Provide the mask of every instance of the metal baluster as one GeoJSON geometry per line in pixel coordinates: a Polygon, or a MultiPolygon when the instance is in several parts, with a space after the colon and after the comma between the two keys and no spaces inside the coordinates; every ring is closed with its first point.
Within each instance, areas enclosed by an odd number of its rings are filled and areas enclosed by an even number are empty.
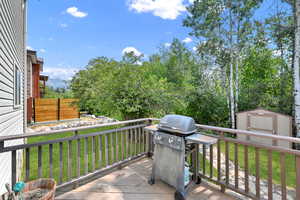
{"type": "Polygon", "coordinates": [[[234,145],[234,164],[235,168],[234,166],[235,181],[235,188],[238,189],[239,185],[238,179],[239,180],[238,165],[238,145],[236,142],[234,145]]]}
{"type": "Polygon", "coordinates": [[[77,139],[77,177],[80,177],[81,171],[81,150],[80,139],[77,139]]]}
{"type": "Polygon", "coordinates": [[[115,159],[117,163],[119,160],[119,141],[118,143],[119,132],[116,132],[115,136],[116,134],[116,141],[115,139],[116,147],[116,159],[115,159]]]}
{"type": "Polygon", "coordinates": [[[91,143],[92,147],[91,146],[92,150],[92,171],[95,171],[95,163],[96,155],[96,151],[95,147],[96,149],[95,140],[95,136],[93,136],[92,139],[92,145],[91,143]]]}
{"type": "Polygon", "coordinates": [[[103,165],[102,164],[103,157],[102,156],[102,135],[100,135],[98,136],[99,150],[99,168],[102,168],[103,165]]]}
{"type": "Polygon", "coordinates": [[[273,154],[271,150],[269,150],[268,153],[268,200],[272,200],[273,198],[273,183],[272,181],[273,177],[272,177],[273,175],[272,170],[273,172],[272,165],[272,156],[273,154]]]}
{"type": "Polygon", "coordinates": [[[109,164],[113,164],[115,160],[114,149],[115,149],[114,144],[114,140],[113,133],[111,133],[110,136],[110,149],[111,153],[110,151],[111,155],[111,163],[109,164]]]}
{"type": "Polygon", "coordinates": [[[202,145],[203,149],[202,148],[203,152],[203,160],[202,158],[203,166],[203,175],[207,174],[206,173],[206,161],[205,163],[206,159],[206,145],[202,145]]]}
{"type": "Polygon", "coordinates": [[[256,171],[256,196],[259,200],[260,198],[260,161],[259,148],[255,148],[255,155],[256,171]]]}
{"type": "Polygon", "coordinates": [[[124,156],[125,153],[125,147],[124,138],[125,134],[124,131],[122,131],[120,136],[121,138],[121,150],[122,148],[121,153],[121,159],[123,162],[125,155],[124,156]]]}
{"type": "Polygon", "coordinates": [[[244,166],[245,170],[244,168],[245,172],[245,192],[248,193],[249,193],[249,172],[248,157],[248,146],[244,146],[244,166]]]}
{"type": "Polygon", "coordinates": [[[213,176],[213,145],[210,145],[210,178],[214,177],[213,176]]]}
{"type": "Polygon", "coordinates": [[[72,161],[73,160],[72,153],[72,140],[69,140],[68,143],[68,153],[67,151],[68,155],[68,161],[67,159],[68,164],[67,162],[68,168],[68,180],[69,180],[73,177],[72,172],[72,166],[73,168],[72,161]]]}
{"type": "Polygon", "coordinates": [[[281,178],[281,189],[282,200],[286,200],[287,199],[286,184],[286,166],[285,157],[285,153],[280,153],[280,162],[281,178]]]}
{"type": "Polygon", "coordinates": [[[221,179],[221,153],[220,140],[218,140],[217,145],[217,167],[218,175],[217,180],[220,181],[221,179]]]}
{"type": "Polygon", "coordinates": [[[17,172],[17,159],[16,150],[12,150],[14,151],[11,151],[11,158],[12,156],[11,165],[11,181],[12,185],[15,185],[17,180],[17,176],[16,178],[17,172]]]}
{"type": "Polygon", "coordinates": [[[137,129],[136,128],[132,130],[134,130],[134,156],[137,155],[137,145],[138,141],[137,136],[137,129]]]}
{"type": "Polygon", "coordinates": [[[130,139],[129,130],[127,130],[126,133],[126,158],[128,158],[130,154],[130,139]]]}
{"type": "Polygon", "coordinates": [[[108,134],[106,134],[105,137],[105,154],[106,168],[109,164],[109,159],[108,144],[108,134]]]}
{"type": "Polygon", "coordinates": [[[225,181],[228,186],[229,183],[229,144],[226,140],[225,142],[225,171],[226,181],[225,181]]]}
{"type": "Polygon", "coordinates": [[[38,146],[38,178],[41,178],[42,176],[42,146],[38,146]]]}
{"type": "Polygon", "coordinates": [[[49,144],[49,177],[52,178],[53,178],[53,144],[49,144]]]}
{"type": "Polygon", "coordinates": [[[63,181],[63,144],[61,141],[59,144],[59,167],[60,165],[59,174],[59,183],[60,185],[63,181]]]}
{"type": "Polygon", "coordinates": [[[29,181],[30,175],[30,149],[28,148],[25,149],[26,155],[26,173],[25,180],[28,181],[29,181]]]}
{"type": "Polygon", "coordinates": [[[85,170],[85,174],[88,174],[88,139],[86,136],[84,144],[84,162],[85,170]]]}

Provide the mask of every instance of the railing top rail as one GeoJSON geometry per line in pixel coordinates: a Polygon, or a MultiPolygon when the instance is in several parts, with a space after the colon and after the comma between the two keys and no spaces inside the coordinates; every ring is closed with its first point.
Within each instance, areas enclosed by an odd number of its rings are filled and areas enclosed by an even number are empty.
{"type": "Polygon", "coordinates": [[[197,124],[197,128],[198,127],[205,130],[212,130],[212,131],[228,133],[238,134],[250,136],[256,136],[258,137],[271,139],[285,141],[296,143],[299,143],[300,145],[300,138],[290,137],[286,136],[274,135],[262,133],[255,132],[251,131],[235,129],[225,128],[220,127],[212,126],[197,124]]]}
{"type": "Polygon", "coordinates": [[[148,125],[142,124],[140,125],[128,126],[120,128],[111,129],[98,132],[91,133],[79,135],[74,135],[74,136],[56,139],[49,140],[45,141],[40,141],[35,143],[23,144],[5,147],[0,148],[0,153],[23,149],[38,146],[49,144],[55,144],[60,142],[71,141],[75,140],[80,139],[91,137],[108,134],[111,133],[116,132],[120,132],[137,128],[141,128],[146,126],[148,125]]]}
{"type": "Polygon", "coordinates": [[[105,127],[110,126],[123,125],[133,123],[151,121],[155,121],[158,119],[154,118],[141,118],[143,119],[139,119],[123,121],[108,123],[101,124],[89,126],[86,126],[71,128],[59,130],[56,130],[44,132],[28,133],[17,135],[4,136],[0,137],[0,142],[2,142],[10,140],[23,139],[33,137],[44,136],[51,135],[68,132],[80,131],[89,129],[105,127]]]}

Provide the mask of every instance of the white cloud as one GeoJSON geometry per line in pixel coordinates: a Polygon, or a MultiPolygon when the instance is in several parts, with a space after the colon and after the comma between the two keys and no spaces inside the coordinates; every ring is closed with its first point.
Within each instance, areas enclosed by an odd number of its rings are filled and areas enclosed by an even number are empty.
{"type": "Polygon", "coordinates": [[[186,11],[186,6],[185,4],[186,0],[129,0],[129,10],[132,10],[137,12],[138,13],[151,13],[156,16],[160,17],[163,19],[175,20],[181,13],[186,11]]]}
{"type": "Polygon", "coordinates": [[[42,53],[46,53],[46,51],[47,50],[43,49],[38,50],[42,53]]]}
{"type": "Polygon", "coordinates": [[[164,46],[166,47],[170,47],[172,45],[169,43],[165,43],[164,46]]]}
{"type": "Polygon", "coordinates": [[[143,54],[135,48],[133,47],[127,47],[122,50],[122,55],[126,54],[124,53],[129,53],[134,52],[132,53],[136,56],[140,56],[143,54]]]}
{"type": "Polygon", "coordinates": [[[32,50],[33,51],[35,49],[30,46],[27,46],[26,49],[28,50],[32,50]]]}
{"type": "Polygon", "coordinates": [[[51,79],[69,80],[71,80],[71,78],[81,69],[76,68],[62,67],[44,67],[43,74],[47,75],[51,79]]]}
{"type": "Polygon", "coordinates": [[[187,43],[189,43],[193,41],[191,38],[187,37],[183,40],[182,41],[182,42],[187,43]]]}
{"type": "Polygon", "coordinates": [[[59,26],[62,28],[67,28],[68,26],[69,25],[65,23],[61,23],[59,26]]]}
{"type": "Polygon", "coordinates": [[[75,17],[82,18],[86,17],[88,14],[88,13],[80,11],[79,11],[77,7],[73,6],[74,7],[69,7],[66,11],[66,12],[75,17]]]}
{"type": "Polygon", "coordinates": [[[196,52],[198,48],[197,47],[193,47],[192,50],[196,52]]]}

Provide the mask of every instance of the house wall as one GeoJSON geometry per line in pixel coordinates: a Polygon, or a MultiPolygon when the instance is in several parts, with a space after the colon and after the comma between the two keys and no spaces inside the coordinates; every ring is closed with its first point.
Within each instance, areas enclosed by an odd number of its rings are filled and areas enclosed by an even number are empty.
{"type": "MultiPolygon", "coordinates": [[[[26,61],[25,52],[25,40],[26,24],[25,26],[26,18],[26,11],[25,0],[0,0],[0,136],[12,135],[17,134],[22,134],[24,131],[24,76],[25,78],[24,70],[26,61]],[[14,66],[16,65],[22,74],[21,93],[21,105],[17,107],[14,106],[14,66]]],[[[0,153],[0,194],[5,193],[5,183],[11,183],[11,157],[10,153],[0,153]]],[[[22,143],[22,141],[13,141],[5,143],[5,146],[18,143],[22,143]]],[[[21,152],[18,152],[19,166],[17,166],[20,170],[21,164],[21,152]]],[[[21,174],[17,174],[18,177],[21,174]]]]}

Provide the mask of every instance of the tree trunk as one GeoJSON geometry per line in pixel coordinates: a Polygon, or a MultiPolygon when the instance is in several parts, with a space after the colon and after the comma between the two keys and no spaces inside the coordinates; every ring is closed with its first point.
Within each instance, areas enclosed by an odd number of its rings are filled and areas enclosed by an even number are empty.
{"type": "Polygon", "coordinates": [[[294,86],[294,106],[295,118],[294,116],[295,121],[295,125],[297,137],[300,137],[300,91],[299,72],[299,68],[300,48],[300,0],[295,0],[294,14],[295,20],[295,35],[294,54],[294,62],[293,64],[294,68],[293,72],[294,86]]]}
{"type": "Polygon", "coordinates": [[[236,75],[235,78],[235,90],[236,88],[235,95],[235,111],[238,112],[238,106],[239,90],[239,55],[237,55],[236,65],[235,70],[236,75]]]}
{"type": "Polygon", "coordinates": [[[229,80],[230,96],[230,104],[231,122],[231,126],[234,130],[235,128],[235,105],[234,90],[234,86],[233,81],[234,83],[233,76],[233,41],[233,23],[232,14],[231,5],[230,8],[230,28],[230,63],[230,76],[229,80]]]}

